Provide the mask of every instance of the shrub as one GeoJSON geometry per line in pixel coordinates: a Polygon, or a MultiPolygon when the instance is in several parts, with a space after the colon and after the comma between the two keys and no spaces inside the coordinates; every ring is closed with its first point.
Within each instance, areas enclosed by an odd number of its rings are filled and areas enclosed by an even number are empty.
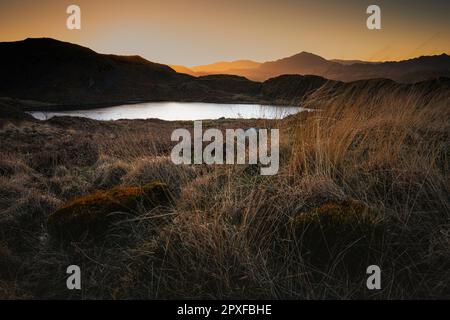
{"type": "Polygon", "coordinates": [[[51,173],[55,167],[63,165],[67,167],[78,166],[89,166],[94,164],[98,160],[99,154],[98,146],[93,141],[86,138],[77,138],[72,137],[62,140],[48,141],[42,145],[40,152],[36,152],[30,160],[30,166],[39,172],[47,174],[51,173]]]}
{"type": "Polygon", "coordinates": [[[83,175],[81,170],[77,170],[76,168],[69,170],[62,166],[58,166],[54,171],[54,175],[47,180],[47,184],[49,191],[60,197],[61,199],[66,200],[74,198],[82,195],[87,193],[93,189],[87,178],[83,175]]]}
{"type": "Polygon", "coordinates": [[[39,227],[39,224],[36,225],[35,222],[44,217],[60,205],[61,201],[54,197],[50,194],[44,193],[38,190],[32,189],[15,202],[12,206],[5,210],[5,214],[8,214],[12,217],[19,222],[22,227],[39,227]]]}
{"type": "Polygon", "coordinates": [[[129,165],[123,161],[117,160],[117,161],[110,163],[109,162],[103,163],[97,168],[95,168],[94,179],[94,185],[103,188],[110,188],[115,186],[121,184],[123,178],[127,173],[130,169],[129,165]]]}
{"type": "Polygon", "coordinates": [[[0,160],[0,176],[6,176],[8,177],[13,175],[17,173],[25,173],[29,174],[31,170],[25,164],[20,161],[14,160],[0,160]]]}
{"type": "Polygon", "coordinates": [[[242,299],[251,296],[259,298],[267,298],[264,292],[268,285],[264,268],[265,264],[260,255],[252,253],[249,243],[245,237],[240,237],[236,228],[224,224],[217,220],[213,222],[199,211],[186,216],[182,215],[170,225],[162,229],[155,241],[150,243],[145,243],[138,250],[142,255],[134,261],[135,274],[139,277],[140,281],[133,281],[133,285],[140,287],[144,286],[148,287],[150,283],[158,283],[159,288],[151,292],[154,298],[160,299],[194,297],[202,299],[208,298],[242,299]],[[155,277],[150,282],[148,276],[155,277]]]}
{"type": "Polygon", "coordinates": [[[50,194],[43,193],[39,190],[33,189],[28,191],[28,190],[15,201],[5,210],[1,211],[0,228],[0,238],[8,244],[8,248],[22,253],[36,250],[45,240],[43,227],[47,218],[47,215],[61,205],[61,201],[57,199],[50,194]]]}
{"type": "Polygon", "coordinates": [[[178,195],[181,191],[182,185],[196,177],[195,169],[191,167],[175,165],[168,157],[157,157],[155,158],[142,158],[133,163],[130,171],[123,178],[124,184],[131,185],[143,185],[155,179],[165,181],[168,185],[172,193],[178,195]]]}
{"type": "Polygon", "coordinates": [[[24,192],[24,188],[8,178],[0,176],[0,211],[2,211],[10,207],[12,203],[14,203],[19,196],[24,192]]]}
{"type": "Polygon", "coordinates": [[[212,210],[216,204],[220,203],[221,197],[223,197],[222,190],[228,183],[228,176],[222,173],[213,173],[207,174],[198,177],[189,183],[182,191],[180,205],[184,208],[193,208],[207,210],[212,210]]]}
{"type": "Polygon", "coordinates": [[[169,205],[171,202],[171,196],[166,184],[162,183],[157,180],[142,187],[118,187],[108,190],[97,191],[81,197],[76,198],[70,201],[51,214],[48,219],[48,227],[50,234],[57,237],[73,239],[82,239],[84,235],[95,236],[104,233],[112,223],[124,216],[117,213],[135,214],[141,205],[148,209],[156,207],[160,205],[169,205]]]}

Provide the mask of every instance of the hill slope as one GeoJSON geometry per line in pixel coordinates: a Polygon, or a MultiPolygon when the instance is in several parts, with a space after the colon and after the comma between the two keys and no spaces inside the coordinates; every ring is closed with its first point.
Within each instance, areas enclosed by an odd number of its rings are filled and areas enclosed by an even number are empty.
{"type": "Polygon", "coordinates": [[[18,42],[0,43],[0,50],[1,54],[0,67],[2,74],[0,81],[0,95],[60,103],[88,103],[120,101],[126,96],[128,100],[153,99],[164,99],[170,95],[171,86],[186,79],[186,75],[179,74],[167,66],[150,62],[138,56],[120,56],[99,54],[89,49],[77,45],[44,38],[45,39],[28,39],[18,42]]]}

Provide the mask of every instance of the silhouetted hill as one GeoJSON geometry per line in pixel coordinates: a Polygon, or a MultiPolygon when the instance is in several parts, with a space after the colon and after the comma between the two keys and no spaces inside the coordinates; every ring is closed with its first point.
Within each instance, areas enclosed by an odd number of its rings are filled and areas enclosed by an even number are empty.
{"type": "Polygon", "coordinates": [[[288,73],[309,74],[318,75],[329,79],[347,82],[379,78],[384,78],[403,83],[411,83],[434,79],[442,76],[446,77],[450,77],[450,57],[447,55],[421,57],[404,61],[394,62],[372,63],[341,63],[327,60],[315,55],[304,53],[272,62],[265,63],[255,70],[255,77],[250,76],[252,70],[247,70],[242,74],[246,75],[251,79],[257,79],[261,80],[269,76],[275,76],[287,73],[292,70],[288,73]]]}
{"type": "Polygon", "coordinates": [[[75,103],[103,103],[123,100],[125,96],[129,100],[149,99],[154,100],[166,98],[170,90],[170,86],[184,80],[188,76],[179,74],[167,66],[150,62],[138,56],[120,56],[99,54],[87,48],[73,44],[58,41],[51,39],[27,39],[23,41],[4,43],[0,43],[0,68],[2,72],[0,79],[0,95],[6,96],[68,104],[75,103]]]}
{"type": "MultiPolygon", "coordinates": [[[[77,108],[145,101],[193,101],[259,103],[289,103],[298,95],[302,95],[306,92],[305,88],[314,88],[325,80],[318,82],[316,78],[286,76],[263,83],[252,81],[240,76],[228,75],[212,75],[195,77],[177,72],[165,65],[150,62],[138,56],[123,56],[99,54],[90,49],[78,45],[45,38],[12,42],[0,43],[0,67],[3,72],[0,81],[0,96],[53,103],[56,106],[46,106],[47,109],[77,108]]],[[[237,61],[233,65],[250,66],[256,64],[248,61],[237,61]]],[[[31,110],[34,106],[26,105],[25,109],[31,110]]]]}
{"type": "Polygon", "coordinates": [[[189,68],[184,66],[178,65],[169,65],[171,68],[177,72],[186,74],[194,76],[197,76],[196,72],[195,72],[189,68]]]}
{"type": "MultiPolygon", "coordinates": [[[[313,54],[304,52],[288,58],[262,64],[256,70],[266,76],[276,72],[287,73],[280,76],[275,76],[263,82],[252,81],[243,76],[219,74],[196,77],[182,73],[178,73],[168,66],[148,61],[138,56],[123,56],[100,54],[81,46],[45,38],[14,42],[0,43],[0,67],[2,71],[0,79],[0,97],[7,97],[22,101],[27,100],[33,102],[23,104],[22,110],[40,109],[55,110],[87,108],[137,102],[156,101],[195,101],[227,103],[248,103],[300,105],[307,96],[323,86],[332,92],[353,87],[357,90],[362,90],[368,86],[373,90],[384,87],[379,84],[394,82],[387,80],[374,80],[346,83],[327,79],[314,75],[302,75],[298,73],[324,73],[335,79],[344,71],[351,70],[344,80],[349,80],[367,75],[384,74],[385,78],[400,77],[404,79],[434,76],[434,72],[443,73],[450,57],[444,55],[433,57],[423,57],[402,62],[375,64],[362,64],[358,63],[347,65],[329,61],[313,54]]],[[[448,80],[436,81],[418,85],[429,86],[426,90],[432,92],[442,87],[448,88],[448,80]]],[[[411,87],[394,83],[393,85],[407,88],[411,87]]],[[[254,69],[245,69],[249,72],[254,69]]]]}
{"type": "Polygon", "coordinates": [[[230,93],[237,94],[251,94],[255,95],[259,93],[261,89],[261,83],[248,80],[244,77],[231,75],[209,75],[203,76],[197,78],[198,82],[206,84],[210,88],[216,90],[224,90],[230,93]]]}
{"type": "Polygon", "coordinates": [[[338,66],[339,64],[329,61],[319,56],[306,52],[302,52],[293,56],[275,61],[263,63],[258,69],[263,73],[276,75],[281,74],[293,74],[316,75],[320,75],[326,73],[329,68],[334,65],[338,66]]]}
{"type": "Polygon", "coordinates": [[[0,125],[1,123],[1,119],[15,119],[20,120],[24,119],[31,120],[33,119],[30,115],[23,112],[21,108],[13,104],[8,103],[0,100],[0,125]]]}
{"type": "Polygon", "coordinates": [[[364,79],[381,78],[385,78],[404,83],[411,83],[434,79],[441,77],[450,77],[450,56],[444,54],[435,56],[425,56],[408,60],[396,62],[386,62],[374,64],[358,63],[344,66],[342,65],[332,65],[329,70],[322,75],[328,78],[344,81],[352,81],[364,79]]]}
{"type": "Polygon", "coordinates": [[[337,82],[328,80],[318,76],[285,75],[283,75],[278,77],[272,78],[264,82],[262,86],[262,95],[266,101],[275,101],[280,104],[301,105],[302,100],[308,97],[308,95],[326,84],[333,85],[337,82]]]}
{"type": "MultiPolygon", "coordinates": [[[[330,66],[330,62],[319,56],[307,52],[303,52],[296,55],[271,62],[257,63],[252,61],[244,60],[226,63],[224,62],[190,68],[191,72],[188,74],[197,75],[222,73],[242,76],[255,81],[263,81],[280,75],[289,74],[297,74],[306,75],[310,74],[317,75],[326,72],[330,66]],[[220,71],[216,70],[220,67],[220,71]]],[[[181,72],[182,68],[177,68],[181,72]]]]}

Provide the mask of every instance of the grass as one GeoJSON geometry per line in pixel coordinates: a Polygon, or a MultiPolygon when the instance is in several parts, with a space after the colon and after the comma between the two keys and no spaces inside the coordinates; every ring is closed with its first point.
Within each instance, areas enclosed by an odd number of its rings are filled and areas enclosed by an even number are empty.
{"type": "Polygon", "coordinates": [[[218,127],[279,127],[281,131],[281,163],[278,175],[263,177],[247,166],[175,166],[168,157],[171,148],[170,131],[178,126],[190,127],[192,123],[171,123],[159,121],[123,121],[102,123],[72,119],[57,119],[42,123],[28,122],[4,125],[0,132],[3,152],[0,161],[0,295],[5,298],[123,299],[186,298],[389,299],[450,298],[450,185],[449,172],[450,98],[445,92],[430,98],[421,92],[388,90],[374,93],[365,88],[332,95],[321,89],[308,98],[305,105],[321,111],[291,116],[282,121],[251,121],[217,122],[218,127]],[[154,180],[161,180],[167,184],[175,200],[169,207],[136,206],[134,215],[112,223],[102,241],[77,240],[63,245],[48,234],[47,219],[61,204],[94,191],[115,188],[136,188],[154,180]],[[65,267],[76,263],[82,268],[83,284],[81,292],[68,291],[65,287],[65,267]],[[372,264],[378,264],[382,271],[382,291],[369,291],[366,287],[366,267],[372,264]],[[58,155],[49,159],[31,146],[40,142],[58,155]],[[80,146],[88,146],[95,151],[74,158],[70,155],[80,146]]]}

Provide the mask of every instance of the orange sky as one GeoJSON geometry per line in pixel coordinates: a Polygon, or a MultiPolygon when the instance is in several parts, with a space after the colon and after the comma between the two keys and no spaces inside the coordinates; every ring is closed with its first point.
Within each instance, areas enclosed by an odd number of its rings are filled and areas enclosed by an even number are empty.
{"type": "Polygon", "coordinates": [[[34,1],[28,0],[0,1],[0,41],[20,40],[29,37],[50,37],[87,46],[101,53],[138,54],[154,62],[192,66],[223,60],[250,59],[257,61],[265,61],[281,58],[303,51],[313,52],[326,58],[357,59],[376,61],[404,59],[421,55],[450,53],[450,0],[396,0],[376,1],[354,0],[211,0],[108,0],[34,1]],[[82,31],[71,31],[66,29],[66,7],[70,4],[80,5],[82,14],[82,31]],[[382,30],[371,31],[366,28],[366,9],[369,4],[379,4],[382,11],[382,30]]]}

